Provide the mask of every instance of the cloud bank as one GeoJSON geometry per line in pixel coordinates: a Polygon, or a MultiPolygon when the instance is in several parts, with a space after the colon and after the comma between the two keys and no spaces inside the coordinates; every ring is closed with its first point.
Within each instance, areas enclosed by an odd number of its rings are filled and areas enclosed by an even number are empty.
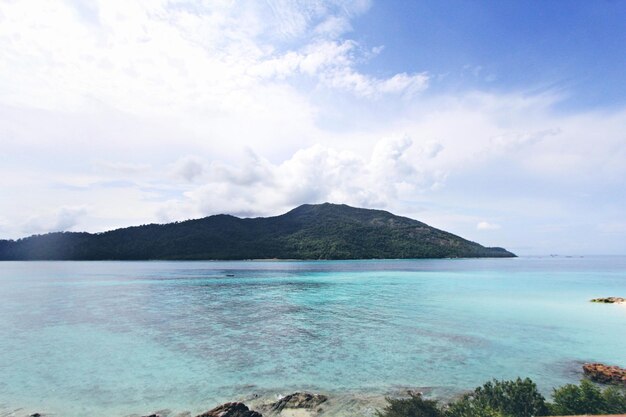
{"type": "Polygon", "coordinates": [[[494,91],[442,87],[443,74],[433,74],[428,67],[384,71],[383,45],[369,43],[353,33],[352,22],[370,10],[368,1],[258,2],[195,2],[162,0],[147,3],[138,1],[100,1],[0,2],[0,135],[2,142],[0,173],[1,239],[54,230],[103,230],[135,224],[170,221],[225,212],[247,216],[276,215],[299,204],[328,201],[390,210],[485,243],[528,253],[615,253],[626,236],[623,227],[626,173],[626,108],[563,111],[559,106],[567,92],[541,89],[494,91]],[[588,240],[571,239],[581,229],[589,232],[588,240]]]}

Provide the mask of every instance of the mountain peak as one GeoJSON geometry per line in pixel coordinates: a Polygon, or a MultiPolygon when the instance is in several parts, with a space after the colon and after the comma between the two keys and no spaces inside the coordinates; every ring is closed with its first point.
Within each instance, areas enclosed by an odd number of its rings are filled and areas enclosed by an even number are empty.
{"type": "Polygon", "coordinates": [[[276,217],[242,219],[229,215],[216,215],[197,220],[161,225],[136,226],[97,234],[81,233],[68,233],[34,236],[16,241],[0,241],[0,260],[58,259],[63,260],[96,260],[113,259],[124,260],[177,259],[351,259],[474,257],[511,257],[515,255],[501,248],[488,248],[409,218],[397,216],[385,211],[352,207],[344,204],[323,203],[319,204],[304,204],[276,217]]]}

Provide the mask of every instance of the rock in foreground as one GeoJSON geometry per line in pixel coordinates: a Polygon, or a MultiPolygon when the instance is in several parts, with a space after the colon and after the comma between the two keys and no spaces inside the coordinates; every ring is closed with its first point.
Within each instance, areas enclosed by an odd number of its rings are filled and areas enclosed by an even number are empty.
{"type": "Polygon", "coordinates": [[[279,413],[284,409],[313,409],[327,401],[328,397],[321,394],[313,394],[305,392],[296,392],[282,398],[278,401],[267,406],[270,412],[279,413]]]}
{"type": "Polygon", "coordinates": [[[621,297],[608,297],[604,298],[596,298],[591,300],[591,302],[600,303],[608,303],[613,304],[613,303],[617,304],[626,303],[626,299],[621,297]]]}
{"type": "Polygon", "coordinates": [[[262,414],[248,408],[245,404],[238,402],[229,402],[231,403],[226,403],[217,407],[197,416],[198,417],[263,417],[262,414]]]}
{"type": "Polygon", "coordinates": [[[599,363],[590,363],[582,365],[584,372],[591,380],[602,383],[617,383],[626,385],[626,369],[615,366],[610,366],[599,363]]]}

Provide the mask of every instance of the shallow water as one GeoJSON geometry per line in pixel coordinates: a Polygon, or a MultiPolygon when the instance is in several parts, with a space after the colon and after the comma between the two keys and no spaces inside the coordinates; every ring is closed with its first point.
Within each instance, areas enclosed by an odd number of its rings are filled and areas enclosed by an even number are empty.
{"type": "Polygon", "coordinates": [[[159,409],[199,412],[225,401],[261,395],[269,396],[306,389],[342,396],[380,395],[407,387],[430,387],[433,395],[446,396],[479,385],[491,378],[531,377],[547,395],[553,386],[579,380],[581,362],[597,361],[626,366],[626,306],[590,304],[587,300],[598,296],[626,296],[626,258],[620,257],[459,260],[266,262],[9,262],[0,264],[0,416],[20,408],[16,415],[37,411],[68,417],[143,415],[159,409]]]}

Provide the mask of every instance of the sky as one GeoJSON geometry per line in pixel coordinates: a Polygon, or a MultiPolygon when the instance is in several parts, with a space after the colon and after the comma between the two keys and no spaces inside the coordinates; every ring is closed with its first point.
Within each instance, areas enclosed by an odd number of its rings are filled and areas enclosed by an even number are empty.
{"type": "Polygon", "coordinates": [[[0,238],[11,239],[60,230],[97,232],[139,224],[171,222],[221,213],[250,217],[277,215],[304,203],[332,202],[386,210],[416,219],[488,246],[502,246],[520,255],[626,254],[626,1],[540,1],[258,0],[250,1],[122,0],[0,0],[0,238]]]}

